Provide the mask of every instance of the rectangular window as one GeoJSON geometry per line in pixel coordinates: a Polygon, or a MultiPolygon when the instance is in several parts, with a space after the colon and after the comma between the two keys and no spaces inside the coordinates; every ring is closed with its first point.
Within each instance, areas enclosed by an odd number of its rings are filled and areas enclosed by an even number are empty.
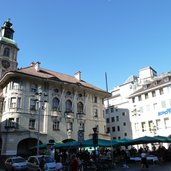
{"type": "Polygon", "coordinates": [[[156,120],[156,125],[157,129],[161,129],[162,128],[161,125],[161,120],[159,119],[156,120]]]}
{"type": "Polygon", "coordinates": [[[115,117],[112,117],[111,120],[113,122],[115,122],[115,117]]]}
{"type": "Polygon", "coordinates": [[[31,89],[30,91],[34,93],[38,92],[37,91],[37,87],[39,87],[35,84],[31,84],[30,90],[31,89]]]}
{"type": "Polygon", "coordinates": [[[119,116],[116,116],[116,121],[119,121],[119,116]]]}
{"type": "Polygon", "coordinates": [[[12,81],[12,89],[15,90],[22,90],[23,89],[22,82],[18,81],[14,81],[13,83],[12,81]]]}
{"type": "Polygon", "coordinates": [[[148,93],[145,94],[145,99],[146,99],[150,98],[148,97],[148,93]]]}
{"type": "Polygon", "coordinates": [[[156,97],[156,92],[154,91],[152,91],[152,97],[156,97]]]}
{"type": "Polygon", "coordinates": [[[151,121],[148,122],[149,130],[151,133],[153,130],[153,122],[151,121]]]}
{"type": "Polygon", "coordinates": [[[115,132],[116,131],[115,127],[112,127],[112,132],[115,132]]]}
{"type": "Polygon", "coordinates": [[[35,129],[35,119],[30,119],[29,122],[29,129],[35,129]]]}
{"type": "Polygon", "coordinates": [[[107,133],[110,133],[110,127],[107,127],[107,133]]]}
{"type": "Polygon", "coordinates": [[[97,103],[97,96],[94,96],[93,101],[95,103],[97,103]]]}
{"type": "Polygon", "coordinates": [[[126,114],[126,112],[122,112],[122,116],[125,116],[126,114]]]}
{"type": "Polygon", "coordinates": [[[162,108],[166,108],[166,101],[161,101],[161,106],[162,108]]]}
{"type": "Polygon", "coordinates": [[[53,121],[53,130],[59,130],[59,123],[61,122],[57,121],[53,121]]]}
{"type": "Polygon", "coordinates": [[[138,96],[138,101],[141,101],[142,100],[141,96],[142,95],[138,96]]]}
{"type": "Polygon", "coordinates": [[[16,127],[15,126],[14,118],[10,118],[6,120],[6,122],[5,127],[12,128],[16,127]]]}
{"type": "Polygon", "coordinates": [[[31,99],[30,102],[30,110],[34,110],[35,112],[36,108],[36,103],[35,99],[31,99]]]}
{"type": "Polygon", "coordinates": [[[163,88],[159,89],[159,94],[162,95],[164,94],[163,88]]]}
{"type": "Polygon", "coordinates": [[[17,100],[17,108],[20,109],[21,107],[21,97],[18,97],[17,100]]]}
{"type": "Polygon", "coordinates": [[[170,123],[169,122],[169,118],[164,118],[164,123],[165,129],[169,128],[170,123]]]}
{"type": "Polygon", "coordinates": [[[3,106],[3,111],[5,111],[6,105],[6,101],[4,101],[3,106]]]}
{"type": "Polygon", "coordinates": [[[114,108],[112,107],[110,109],[112,114],[114,112],[114,108]]]}
{"type": "Polygon", "coordinates": [[[145,132],[146,130],[146,123],[144,122],[141,123],[142,128],[142,132],[145,132]]]}
{"type": "Polygon", "coordinates": [[[156,110],[157,110],[157,103],[154,103],[153,105],[153,109],[156,110]]]}
{"type": "Polygon", "coordinates": [[[11,97],[10,104],[10,108],[16,108],[16,97],[11,97]]]}
{"type": "Polygon", "coordinates": [[[135,103],[135,98],[133,96],[132,101],[132,103],[135,103]]]}
{"type": "Polygon", "coordinates": [[[106,109],[106,114],[109,114],[109,109],[106,109]]]}
{"type": "Polygon", "coordinates": [[[79,128],[81,130],[85,131],[85,124],[84,123],[80,123],[79,128]]]}
{"type": "Polygon", "coordinates": [[[20,122],[19,118],[16,118],[16,129],[19,129],[19,120],[20,122]]]}
{"type": "Polygon", "coordinates": [[[120,126],[117,126],[117,131],[120,131],[120,126]]]}
{"type": "Polygon", "coordinates": [[[109,123],[110,121],[110,119],[108,117],[106,120],[106,123],[109,123]]]}
{"type": "Polygon", "coordinates": [[[104,104],[104,98],[102,98],[102,104],[104,104]]]}
{"type": "Polygon", "coordinates": [[[98,109],[95,109],[94,112],[94,117],[98,117],[98,109]]]}

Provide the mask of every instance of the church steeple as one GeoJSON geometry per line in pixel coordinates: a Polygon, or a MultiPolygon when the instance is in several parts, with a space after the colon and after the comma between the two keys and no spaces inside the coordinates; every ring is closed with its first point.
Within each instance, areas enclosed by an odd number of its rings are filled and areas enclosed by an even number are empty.
{"type": "Polygon", "coordinates": [[[6,20],[3,25],[0,29],[0,77],[3,76],[4,73],[10,70],[14,70],[17,69],[17,53],[19,49],[18,50],[17,44],[13,39],[14,29],[13,31],[12,22],[11,24],[10,19],[6,20]]]}
{"type": "Polygon", "coordinates": [[[9,18],[6,22],[5,20],[3,27],[1,27],[1,36],[4,37],[11,39],[13,39],[13,35],[14,31],[12,27],[12,22],[11,24],[10,20],[9,18]]]}

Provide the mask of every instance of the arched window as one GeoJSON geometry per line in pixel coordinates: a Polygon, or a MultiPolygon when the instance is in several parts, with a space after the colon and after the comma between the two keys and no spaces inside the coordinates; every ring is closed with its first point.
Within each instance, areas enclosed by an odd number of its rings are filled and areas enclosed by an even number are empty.
{"type": "Polygon", "coordinates": [[[77,103],[77,113],[83,113],[83,104],[84,103],[81,102],[77,103]]]}
{"type": "Polygon", "coordinates": [[[59,102],[60,102],[58,98],[54,97],[56,98],[53,98],[52,103],[52,110],[56,110],[59,109],[59,102]]]}
{"type": "Polygon", "coordinates": [[[67,100],[65,104],[66,108],[66,112],[71,112],[72,110],[72,104],[71,100],[67,100]]]}
{"type": "Polygon", "coordinates": [[[9,58],[10,54],[10,50],[7,46],[6,48],[4,48],[3,56],[4,54],[4,56],[8,56],[9,58]]]}

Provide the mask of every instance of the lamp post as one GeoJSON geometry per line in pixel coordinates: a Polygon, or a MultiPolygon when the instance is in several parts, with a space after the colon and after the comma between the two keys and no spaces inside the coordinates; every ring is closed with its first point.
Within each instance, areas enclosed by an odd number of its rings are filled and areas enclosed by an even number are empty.
{"type": "Polygon", "coordinates": [[[138,121],[139,118],[138,117],[140,116],[140,112],[139,114],[140,110],[138,110],[135,108],[130,112],[132,112],[132,116],[134,119],[134,123],[133,121],[134,125],[135,133],[136,134],[136,138],[139,137],[139,119],[138,121]]]}
{"type": "Polygon", "coordinates": [[[153,121],[153,127],[152,130],[155,137],[157,133],[157,127],[154,123],[153,121]]]}
{"type": "Polygon", "coordinates": [[[47,102],[44,98],[44,97],[48,95],[46,93],[42,91],[41,87],[39,87],[38,90],[35,95],[37,96],[36,100],[38,108],[38,121],[37,136],[37,155],[39,155],[39,148],[40,134],[40,122],[41,112],[44,108],[44,103],[47,102]]]}

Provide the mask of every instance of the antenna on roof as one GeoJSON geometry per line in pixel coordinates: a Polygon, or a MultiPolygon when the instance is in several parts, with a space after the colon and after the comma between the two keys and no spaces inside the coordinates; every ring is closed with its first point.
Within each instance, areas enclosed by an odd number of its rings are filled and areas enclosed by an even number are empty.
{"type": "MultiPolygon", "coordinates": [[[[106,88],[107,93],[108,91],[108,86],[107,73],[105,71],[105,76],[106,88]]],[[[107,97],[107,107],[109,107],[109,101],[107,97]]]]}
{"type": "Polygon", "coordinates": [[[106,88],[107,93],[108,91],[108,84],[107,77],[107,73],[105,71],[105,76],[106,88]]]}

